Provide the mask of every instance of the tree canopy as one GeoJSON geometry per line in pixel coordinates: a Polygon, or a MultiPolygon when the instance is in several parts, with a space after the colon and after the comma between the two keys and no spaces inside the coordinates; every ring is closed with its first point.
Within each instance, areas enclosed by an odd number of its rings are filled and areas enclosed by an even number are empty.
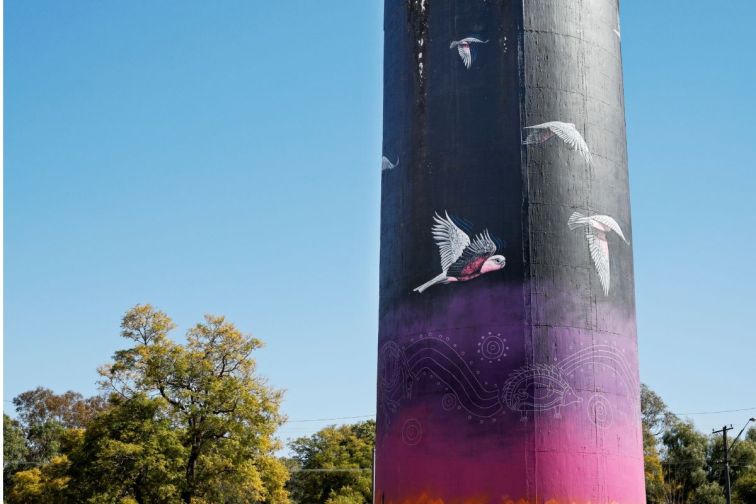
{"type": "Polygon", "coordinates": [[[302,504],[366,504],[372,502],[372,462],[375,439],[375,422],[370,420],[350,425],[327,427],[308,437],[301,437],[291,442],[290,447],[293,454],[292,460],[294,469],[288,486],[295,501],[302,504]]]}
{"type": "Polygon", "coordinates": [[[58,396],[43,387],[21,394],[14,400],[19,420],[5,419],[4,430],[11,440],[17,440],[20,432],[23,442],[10,444],[6,449],[13,459],[26,458],[31,467],[12,467],[6,473],[7,502],[168,503],[255,503],[284,504],[289,502],[285,484],[289,474],[284,464],[274,453],[281,447],[274,434],[284,420],[279,411],[282,394],[257,375],[253,353],[262,346],[261,340],[245,335],[223,317],[209,315],[186,332],[186,343],[177,343],[168,337],[174,325],[169,316],[149,305],[137,305],[123,316],[120,333],[131,344],[114,354],[112,361],[99,369],[104,397],[86,399],[72,391],[58,396]]]}

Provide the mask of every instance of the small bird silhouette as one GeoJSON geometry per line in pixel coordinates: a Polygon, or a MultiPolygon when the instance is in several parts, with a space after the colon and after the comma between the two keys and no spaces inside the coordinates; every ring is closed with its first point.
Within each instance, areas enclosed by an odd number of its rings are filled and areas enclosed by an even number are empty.
{"type": "Polygon", "coordinates": [[[610,259],[607,238],[607,233],[613,231],[623,240],[628,243],[619,225],[613,218],[606,215],[594,215],[586,216],[578,212],[574,212],[570,217],[568,221],[568,225],[571,230],[581,227],[585,227],[585,234],[591,257],[603,288],[605,295],[608,295],[610,287],[610,259]]]}
{"type": "Polygon", "coordinates": [[[392,163],[386,156],[383,156],[382,159],[382,168],[381,166],[382,171],[389,170],[396,168],[399,164],[399,160],[398,156],[397,159],[396,163],[392,163]]]}
{"type": "Polygon", "coordinates": [[[525,130],[531,130],[523,143],[527,145],[543,143],[556,136],[566,143],[569,148],[576,151],[585,158],[590,165],[591,159],[591,154],[588,146],[583,137],[574,124],[556,121],[552,121],[537,125],[526,127],[525,130]]]}
{"type": "Polygon", "coordinates": [[[452,41],[450,45],[450,49],[457,47],[460,56],[465,67],[470,69],[474,58],[473,48],[472,50],[471,44],[483,43],[482,44],[488,43],[488,40],[484,41],[473,37],[468,37],[458,41],[452,41]]]}
{"type": "Polygon", "coordinates": [[[471,241],[467,233],[460,229],[445,211],[445,218],[435,214],[432,234],[439,248],[441,261],[442,273],[420,286],[414,289],[415,292],[421,293],[430,287],[437,284],[471,280],[483,274],[499,270],[505,267],[506,261],[504,255],[494,255],[499,247],[486,229],[471,241]]]}

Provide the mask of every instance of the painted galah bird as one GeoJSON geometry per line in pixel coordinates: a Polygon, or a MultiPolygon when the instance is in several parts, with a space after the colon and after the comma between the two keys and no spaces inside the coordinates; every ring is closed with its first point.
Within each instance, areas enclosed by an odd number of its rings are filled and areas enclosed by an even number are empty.
{"type": "Polygon", "coordinates": [[[486,273],[499,270],[505,267],[506,261],[504,255],[494,255],[497,250],[497,244],[486,229],[471,241],[469,236],[453,222],[445,211],[445,218],[435,214],[434,219],[435,223],[432,228],[432,234],[439,248],[442,272],[431,280],[414,289],[415,292],[421,293],[433,285],[470,280],[486,273]]]}
{"type": "Polygon", "coordinates": [[[397,160],[396,163],[392,163],[386,156],[382,156],[382,171],[390,170],[396,168],[399,164],[399,159],[397,156],[397,160]]]}
{"type": "Polygon", "coordinates": [[[606,234],[613,231],[623,240],[628,243],[619,225],[613,218],[606,215],[594,215],[586,216],[578,212],[574,212],[570,217],[568,221],[568,225],[571,230],[581,227],[585,228],[585,234],[592,260],[599,277],[600,282],[606,296],[610,288],[610,260],[609,249],[606,234]]]}
{"type": "Polygon", "coordinates": [[[555,136],[559,137],[569,148],[578,152],[590,165],[591,159],[591,154],[588,146],[583,137],[574,124],[557,121],[553,121],[524,128],[530,131],[523,143],[526,145],[543,143],[555,136]]]}
{"type": "Polygon", "coordinates": [[[471,68],[474,56],[471,44],[488,43],[488,41],[483,41],[477,38],[472,37],[468,37],[458,41],[452,41],[450,45],[450,49],[457,48],[463,63],[466,68],[471,68]]]}

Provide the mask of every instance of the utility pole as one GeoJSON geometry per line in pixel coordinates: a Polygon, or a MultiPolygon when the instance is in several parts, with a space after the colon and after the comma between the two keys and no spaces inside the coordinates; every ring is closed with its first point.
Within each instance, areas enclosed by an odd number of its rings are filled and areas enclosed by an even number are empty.
{"type": "Polygon", "coordinates": [[[727,504],[731,504],[731,485],[730,481],[729,460],[729,449],[727,437],[727,432],[733,429],[732,425],[728,426],[723,426],[722,429],[712,432],[713,434],[717,434],[722,433],[723,438],[724,456],[725,483],[726,501],[727,504]]]}

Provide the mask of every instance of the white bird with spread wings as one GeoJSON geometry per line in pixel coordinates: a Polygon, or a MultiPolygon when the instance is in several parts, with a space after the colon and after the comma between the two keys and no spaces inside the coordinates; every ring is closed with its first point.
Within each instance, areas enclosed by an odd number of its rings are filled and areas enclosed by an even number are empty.
{"type": "Polygon", "coordinates": [[[607,237],[607,233],[614,232],[627,243],[628,243],[618,223],[613,218],[606,215],[592,215],[588,216],[584,215],[579,212],[574,212],[570,217],[568,221],[568,226],[572,230],[582,227],[585,229],[585,234],[592,260],[599,277],[600,282],[606,296],[610,288],[610,257],[607,237]]]}
{"type": "Polygon", "coordinates": [[[499,270],[505,267],[506,261],[504,255],[494,255],[499,247],[486,229],[471,240],[467,233],[457,226],[445,211],[445,218],[435,214],[432,234],[439,248],[442,272],[431,280],[413,290],[421,293],[433,285],[470,280],[486,273],[499,270]]]}
{"type": "Polygon", "coordinates": [[[450,50],[456,47],[464,65],[467,69],[471,68],[474,57],[474,50],[471,44],[483,44],[488,43],[488,40],[484,41],[474,37],[469,37],[456,41],[452,41],[450,45],[450,50]]]}
{"type": "Polygon", "coordinates": [[[569,148],[579,153],[590,165],[591,159],[591,155],[589,147],[580,133],[574,124],[557,121],[553,121],[527,127],[526,128],[529,132],[523,143],[526,145],[537,144],[541,144],[556,136],[560,138],[569,148]]]}

